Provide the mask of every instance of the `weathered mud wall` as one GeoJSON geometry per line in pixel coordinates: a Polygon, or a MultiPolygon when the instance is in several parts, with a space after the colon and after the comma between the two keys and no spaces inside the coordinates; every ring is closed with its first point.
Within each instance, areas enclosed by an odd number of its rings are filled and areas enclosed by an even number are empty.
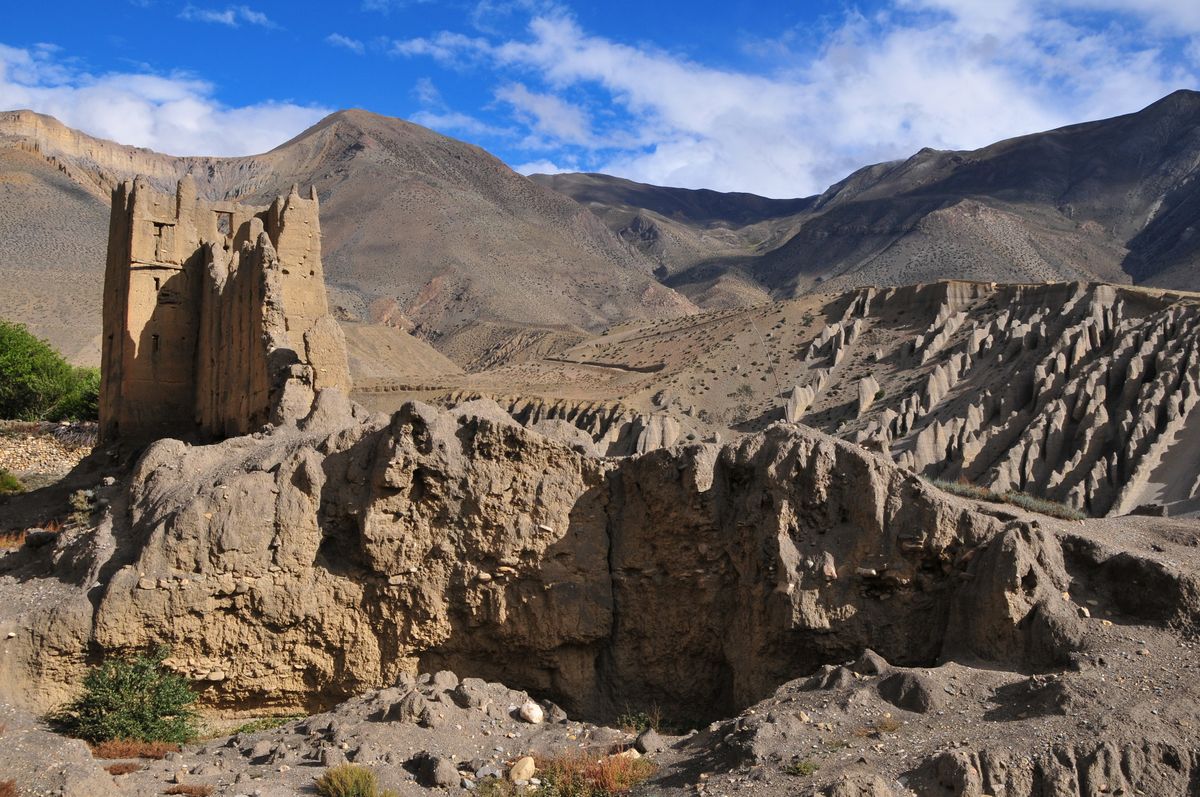
{"type": "Polygon", "coordinates": [[[248,433],[269,421],[289,380],[311,392],[325,387],[350,388],[344,341],[340,329],[329,315],[322,270],[317,198],[302,199],[296,190],[265,208],[198,199],[192,178],[181,180],[174,197],[154,191],[144,178],[114,189],[105,282],[100,434],[106,440],[149,441],[163,437],[210,439],[248,433]]]}

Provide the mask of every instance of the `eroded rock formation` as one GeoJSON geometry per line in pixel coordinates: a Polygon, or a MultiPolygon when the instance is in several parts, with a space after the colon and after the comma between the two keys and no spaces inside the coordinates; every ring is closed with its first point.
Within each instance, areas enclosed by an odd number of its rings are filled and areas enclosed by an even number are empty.
{"type": "Polygon", "coordinates": [[[333,390],[321,392],[309,417],[268,433],[200,446],[164,439],[148,449],[97,531],[65,538],[50,552],[60,578],[78,583],[81,590],[50,613],[28,616],[24,654],[6,659],[10,674],[43,682],[39,694],[52,701],[66,692],[90,653],[115,652],[166,642],[174,649],[173,665],[203,686],[206,702],[222,707],[319,705],[392,680],[422,663],[505,680],[589,713],[611,712],[617,699],[658,703],[682,716],[708,717],[759,698],[783,681],[871,645],[894,662],[920,664],[954,654],[1035,667],[1058,663],[1079,643],[1057,536],[1030,523],[980,514],[858,446],[785,424],[730,444],[681,446],[623,459],[596,459],[523,427],[492,402],[477,402],[449,411],[411,402],[392,417],[362,415],[333,390]]]}

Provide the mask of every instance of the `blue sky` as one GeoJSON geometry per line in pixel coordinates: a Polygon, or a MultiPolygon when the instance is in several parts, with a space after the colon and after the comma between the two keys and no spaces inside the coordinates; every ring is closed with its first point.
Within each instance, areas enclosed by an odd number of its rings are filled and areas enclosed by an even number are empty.
{"type": "Polygon", "coordinates": [[[747,0],[580,3],[560,0],[353,0],[339,3],[193,0],[114,0],[55,3],[52,14],[26,0],[0,0],[0,108],[32,107],[96,135],[176,154],[250,154],[280,144],[332,110],[354,106],[411,120],[484,147],[520,171],[602,171],[658,184],[792,196],[815,194],[862,164],[906,157],[922,147],[973,148],[1013,135],[1134,111],[1177,88],[1200,88],[1200,3],[1195,0],[878,0],[867,2],[747,0]]]}

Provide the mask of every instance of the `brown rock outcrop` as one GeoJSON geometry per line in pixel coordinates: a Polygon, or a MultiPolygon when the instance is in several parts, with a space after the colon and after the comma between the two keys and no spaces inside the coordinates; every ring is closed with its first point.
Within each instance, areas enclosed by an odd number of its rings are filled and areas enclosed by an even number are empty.
{"type": "Polygon", "coordinates": [[[594,459],[526,429],[495,405],[480,401],[450,412],[411,402],[392,417],[357,415],[337,391],[323,391],[307,419],[258,435],[200,447],[163,439],[147,450],[101,528],[29,557],[53,557],[62,578],[92,589],[20,621],[35,631],[4,660],[11,676],[47,682],[39,694],[55,698],[69,690],[89,650],[114,652],[165,642],[174,648],[172,664],[202,686],[206,702],[219,707],[314,706],[393,680],[403,671],[442,666],[523,686],[590,714],[607,712],[620,700],[660,704],[679,716],[705,718],[759,698],[785,680],[871,647],[897,663],[929,663],[948,653],[1035,665],[1039,641],[1074,644],[1029,627],[1016,602],[1053,619],[1067,611],[1051,593],[1024,591],[1029,573],[1049,590],[1060,577],[1055,538],[971,510],[861,448],[806,429],[781,424],[725,447],[695,444],[623,459],[594,459]],[[973,574],[972,559],[994,563],[986,581],[973,574]]]}

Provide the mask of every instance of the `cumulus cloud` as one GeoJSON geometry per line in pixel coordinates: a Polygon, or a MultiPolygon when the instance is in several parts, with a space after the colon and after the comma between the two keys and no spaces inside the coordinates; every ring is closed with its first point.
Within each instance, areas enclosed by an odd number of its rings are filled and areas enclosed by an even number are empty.
{"type": "Polygon", "coordinates": [[[277,27],[265,14],[244,5],[230,6],[223,9],[212,9],[200,8],[189,4],[182,9],[179,16],[185,20],[221,24],[231,27],[237,27],[243,23],[270,28],[277,27]]]}
{"type": "Polygon", "coordinates": [[[1166,57],[1167,38],[1191,30],[1195,13],[1164,0],[1070,0],[1051,11],[1033,0],[898,0],[870,17],[850,11],[815,50],[799,51],[782,35],[772,52],[783,51],[768,70],[718,68],[647,45],[635,46],[587,33],[569,14],[534,15],[524,36],[480,38],[449,31],[395,43],[394,54],[429,58],[459,70],[481,65],[497,77],[494,92],[529,134],[524,140],[530,149],[560,148],[551,161],[563,162],[568,154],[593,168],[652,183],[794,196],[816,193],[861,164],[906,157],[924,146],[952,149],[975,148],[1006,137],[1136,110],[1173,89],[1197,84],[1196,67],[1166,57]],[[567,98],[584,93],[613,114],[590,113],[567,98]],[[1120,14],[1119,20],[1093,18],[1100,11],[1120,14]]]}
{"type": "Polygon", "coordinates": [[[231,108],[214,99],[212,85],[189,76],[140,73],[111,73],[95,75],[76,70],[52,48],[42,47],[23,49],[0,45],[0,109],[28,109],[54,116],[66,124],[96,136],[177,155],[243,155],[267,151],[330,113],[328,109],[275,101],[231,108]]]}
{"type": "Polygon", "coordinates": [[[585,110],[553,94],[532,92],[520,82],[499,87],[496,93],[496,98],[512,106],[519,118],[529,125],[538,136],[544,136],[555,144],[562,143],[594,146],[598,143],[591,129],[591,123],[585,110]]]}

